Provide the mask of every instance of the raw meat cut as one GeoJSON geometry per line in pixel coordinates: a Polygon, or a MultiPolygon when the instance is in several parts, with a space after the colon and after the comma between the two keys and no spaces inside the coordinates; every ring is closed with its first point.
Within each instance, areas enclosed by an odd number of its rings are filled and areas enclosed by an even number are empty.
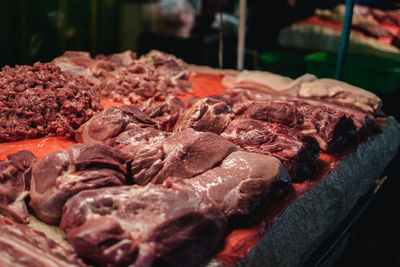
{"type": "Polygon", "coordinates": [[[282,123],[300,132],[314,137],[318,142],[321,149],[327,152],[333,152],[355,143],[356,139],[356,130],[353,119],[347,117],[344,112],[339,111],[322,106],[311,105],[303,101],[283,100],[266,100],[264,101],[254,101],[248,109],[243,113],[242,117],[255,119],[269,122],[282,123]]]}
{"type": "Polygon", "coordinates": [[[109,55],[99,55],[92,59],[89,53],[81,52],[67,51],[64,55],[53,60],[53,63],[60,67],[64,71],[69,72],[73,75],[84,77],[91,82],[100,95],[110,100],[122,102],[126,104],[138,104],[150,98],[160,101],[164,100],[170,95],[184,95],[188,93],[193,93],[191,82],[188,79],[188,70],[186,65],[180,60],[170,55],[156,52],[152,52],[138,60],[135,53],[128,50],[122,53],[109,55]]]}
{"type": "Polygon", "coordinates": [[[218,134],[222,132],[229,123],[233,117],[233,113],[229,105],[225,102],[219,100],[215,98],[202,98],[192,105],[189,109],[185,110],[176,125],[175,124],[174,132],[180,132],[187,128],[191,128],[197,131],[208,132],[212,132],[218,134]]]}
{"type": "Polygon", "coordinates": [[[29,151],[24,150],[7,156],[8,160],[0,160],[0,213],[20,223],[28,223],[28,211],[25,203],[25,199],[29,192],[31,175],[31,165],[38,159],[29,151]]]}
{"type": "Polygon", "coordinates": [[[216,202],[230,222],[243,222],[250,223],[258,208],[269,203],[265,200],[272,200],[276,197],[280,196],[288,190],[291,180],[280,160],[275,157],[261,154],[242,151],[237,151],[229,155],[221,164],[221,165],[189,179],[183,179],[172,177],[168,178],[164,183],[173,186],[188,186],[200,194],[209,198],[216,202]]]}
{"type": "Polygon", "coordinates": [[[87,81],[61,71],[60,68],[50,63],[41,63],[37,62],[32,66],[16,66],[12,68],[5,66],[0,73],[0,142],[16,141],[41,137],[49,135],[66,136],[73,136],[76,130],[96,113],[103,109],[98,95],[87,81]]]}
{"type": "Polygon", "coordinates": [[[137,126],[122,133],[115,139],[114,145],[128,156],[130,173],[129,178],[132,177],[132,183],[137,184],[144,185],[150,182],[153,177],[157,174],[162,167],[165,154],[162,145],[162,141],[172,134],[172,133],[162,131],[152,128],[141,128],[137,126]]]}
{"type": "Polygon", "coordinates": [[[80,257],[93,261],[98,264],[110,266],[193,266],[206,259],[217,248],[225,233],[226,219],[220,210],[208,198],[203,198],[194,191],[157,185],[149,184],[145,186],[122,186],[83,191],[69,199],[65,205],[60,227],[67,231],[69,240],[80,257]]]}
{"type": "Polygon", "coordinates": [[[133,127],[137,126],[144,127],[154,126],[155,122],[147,115],[134,106],[112,106],[97,114],[78,129],[75,135],[75,141],[82,143],[102,143],[108,145],[113,145],[115,138],[123,132],[128,130],[133,127]]]}
{"type": "Polygon", "coordinates": [[[76,144],[69,147],[64,150],[51,152],[36,162],[32,167],[32,173],[30,195],[31,200],[29,204],[38,218],[47,223],[52,224],[57,224],[60,219],[64,203],[73,195],[83,190],[102,187],[120,185],[126,184],[126,178],[127,172],[126,165],[127,159],[126,155],[114,148],[100,144],[76,144]]]}
{"type": "Polygon", "coordinates": [[[174,127],[181,113],[185,106],[184,102],[178,98],[174,96],[168,96],[165,101],[161,102],[155,102],[154,99],[150,99],[145,102],[137,107],[141,110],[151,118],[155,121],[157,128],[161,130],[170,132],[174,127]]]}
{"type": "Polygon", "coordinates": [[[197,132],[190,128],[178,133],[176,133],[165,139],[162,143],[162,148],[165,154],[162,167],[156,176],[152,179],[152,183],[161,183],[170,176],[176,176],[182,178],[188,178],[201,173],[213,167],[221,162],[227,156],[237,149],[235,145],[214,133],[208,132],[197,132]]]}
{"type": "Polygon", "coordinates": [[[223,96],[231,98],[235,104],[233,105],[232,109],[236,115],[241,115],[253,104],[253,100],[262,102],[263,101],[269,102],[273,100],[304,102],[310,104],[311,106],[330,110],[343,112],[346,116],[354,121],[357,133],[357,140],[360,141],[371,135],[373,133],[380,132],[380,127],[375,117],[370,113],[351,105],[343,105],[339,103],[323,101],[323,99],[309,98],[301,98],[270,94],[268,93],[255,90],[250,90],[237,88],[235,89],[230,89],[224,92],[223,96]]]}
{"type": "Polygon", "coordinates": [[[251,152],[261,153],[278,157],[283,163],[286,169],[291,176],[293,182],[302,182],[310,178],[315,169],[319,155],[319,146],[317,141],[312,137],[298,133],[290,128],[282,124],[266,122],[245,118],[239,118],[233,120],[227,127],[221,135],[223,137],[237,145],[251,152]]]}
{"type": "Polygon", "coordinates": [[[52,240],[46,237],[44,233],[34,230],[27,226],[16,223],[0,215],[0,266],[42,267],[59,266],[86,266],[77,256],[74,252],[67,249],[61,246],[52,240]]]}

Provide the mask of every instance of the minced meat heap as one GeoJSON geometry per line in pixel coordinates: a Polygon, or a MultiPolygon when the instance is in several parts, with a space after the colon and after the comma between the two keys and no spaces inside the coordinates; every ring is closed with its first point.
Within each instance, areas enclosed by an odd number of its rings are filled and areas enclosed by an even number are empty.
{"type": "Polygon", "coordinates": [[[73,136],[76,130],[82,124],[93,116],[97,112],[103,109],[99,97],[92,88],[87,80],[72,75],[61,71],[60,68],[51,63],[42,63],[38,62],[31,66],[26,65],[11,67],[5,66],[0,73],[0,142],[15,141],[41,137],[49,135],[66,136],[73,136]]]}

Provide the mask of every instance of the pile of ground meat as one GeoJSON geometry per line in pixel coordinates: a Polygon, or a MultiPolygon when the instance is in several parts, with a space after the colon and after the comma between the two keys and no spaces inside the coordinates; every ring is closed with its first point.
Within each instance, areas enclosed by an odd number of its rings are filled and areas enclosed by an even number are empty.
{"type": "Polygon", "coordinates": [[[91,84],[85,79],[61,71],[59,67],[51,63],[41,63],[37,62],[32,66],[16,66],[13,68],[5,66],[0,73],[0,142],[15,141],[41,137],[49,135],[64,136],[73,136],[76,130],[82,124],[88,120],[96,113],[103,109],[98,95],[93,89],[91,84]]]}

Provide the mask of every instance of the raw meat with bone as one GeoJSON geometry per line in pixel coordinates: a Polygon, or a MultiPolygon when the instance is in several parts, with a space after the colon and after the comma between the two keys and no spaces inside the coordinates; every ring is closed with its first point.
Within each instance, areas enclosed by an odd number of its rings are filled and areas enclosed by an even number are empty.
{"type": "Polygon", "coordinates": [[[245,118],[239,118],[233,120],[227,127],[221,135],[223,137],[237,145],[251,152],[255,152],[275,156],[281,160],[292,178],[293,182],[302,182],[308,179],[315,170],[320,148],[317,141],[312,137],[295,132],[290,128],[282,124],[266,122],[245,118]]]}
{"type": "Polygon", "coordinates": [[[8,155],[8,160],[0,160],[0,213],[20,223],[28,223],[28,212],[25,201],[26,197],[29,193],[31,174],[31,165],[38,159],[29,151],[24,150],[13,154],[8,155]]]}
{"type": "Polygon", "coordinates": [[[231,223],[251,222],[258,208],[267,203],[266,200],[271,200],[275,197],[280,196],[288,190],[291,180],[285,169],[279,159],[275,157],[261,154],[242,151],[237,151],[229,155],[221,164],[221,165],[189,179],[183,179],[172,177],[168,178],[164,183],[173,186],[188,186],[200,194],[209,198],[216,202],[231,223]]]}
{"type": "Polygon", "coordinates": [[[46,237],[44,233],[34,230],[28,226],[16,223],[0,215],[0,266],[19,266],[34,267],[67,266],[87,266],[77,256],[74,252],[61,246],[54,241],[46,237]]]}
{"type": "Polygon", "coordinates": [[[215,250],[225,233],[226,219],[220,210],[208,198],[203,198],[193,190],[174,188],[158,185],[149,184],[145,186],[128,186],[114,187],[83,191],[69,199],[64,207],[62,219],[60,227],[67,231],[69,240],[79,255],[96,263],[111,266],[129,265],[138,266],[193,266],[206,258],[215,250]]]}
{"type": "Polygon", "coordinates": [[[120,185],[126,184],[126,163],[127,159],[126,155],[114,148],[100,144],[76,144],[69,147],[64,150],[51,152],[36,162],[32,167],[32,174],[30,194],[31,199],[29,204],[38,218],[47,223],[52,224],[57,224],[60,219],[63,205],[71,196],[83,190],[102,187],[120,185]]]}

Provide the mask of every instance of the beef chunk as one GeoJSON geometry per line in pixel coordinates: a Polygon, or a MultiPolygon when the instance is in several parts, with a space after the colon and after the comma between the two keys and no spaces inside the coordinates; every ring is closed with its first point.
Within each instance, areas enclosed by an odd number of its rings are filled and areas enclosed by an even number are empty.
{"type": "Polygon", "coordinates": [[[28,223],[28,211],[25,202],[25,198],[28,194],[30,185],[31,171],[31,165],[38,159],[29,151],[20,151],[20,152],[13,154],[7,156],[9,160],[0,160],[0,213],[20,223],[28,223]]]}
{"type": "Polygon", "coordinates": [[[91,119],[80,127],[76,133],[75,136],[76,141],[82,143],[102,143],[108,145],[113,145],[115,138],[121,133],[135,126],[146,127],[154,125],[154,121],[149,117],[137,108],[132,106],[112,106],[97,114],[91,119]]]}
{"type": "Polygon", "coordinates": [[[183,113],[181,117],[175,127],[173,132],[179,132],[183,130],[188,128],[192,128],[197,131],[210,132],[217,133],[217,134],[221,133],[231,120],[233,114],[231,110],[229,105],[225,102],[214,98],[203,98],[199,100],[183,113]]]}
{"type": "Polygon", "coordinates": [[[266,122],[245,118],[239,118],[232,121],[221,135],[223,137],[249,151],[271,155],[278,157],[283,163],[288,172],[291,176],[294,182],[300,182],[309,178],[315,169],[319,153],[319,146],[317,141],[312,137],[298,133],[290,128],[282,124],[266,122]]]}
{"type": "Polygon", "coordinates": [[[321,106],[311,105],[302,101],[286,100],[254,101],[250,107],[244,112],[243,117],[255,119],[270,122],[282,123],[303,133],[313,136],[318,142],[322,150],[329,152],[333,152],[354,143],[356,139],[356,130],[353,119],[347,117],[344,112],[339,111],[320,105],[321,106]]]}
{"type": "Polygon", "coordinates": [[[204,196],[208,197],[217,203],[226,216],[232,223],[239,222],[251,222],[251,217],[258,208],[264,204],[267,199],[271,200],[275,197],[282,195],[289,187],[291,179],[279,159],[275,157],[260,154],[241,151],[237,151],[229,155],[222,163],[219,167],[216,167],[190,179],[168,178],[164,183],[173,186],[185,185],[189,186],[197,192],[204,196]]]}
{"type": "Polygon", "coordinates": [[[67,199],[79,192],[87,189],[126,184],[126,155],[116,149],[100,144],[76,144],[61,151],[56,151],[46,155],[35,163],[32,168],[32,174],[30,195],[31,199],[29,204],[38,218],[47,223],[53,224],[57,224],[61,216],[63,206],[67,199]]]}
{"type": "Polygon", "coordinates": [[[138,107],[142,110],[142,111],[155,121],[157,128],[164,131],[172,131],[181,113],[181,111],[184,107],[184,102],[178,98],[174,96],[168,96],[165,101],[155,103],[154,99],[150,99],[138,107]]]}
{"type": "Polygon", "coordinates": [[[67,231],[69,240],[79,255],[96,263],[109,266],[133,265],[138,266],[193,266],[206,258],[218,245],[224,235],[226,224],[226,219],[219,209],[209,200],[198,195],[195,191],[176,188],[170,188],[160,185],[149,184],[145,186],[128,186],[114,187],[83,191],[69,199],[65,205],[60,227],[67,231]]]}
{"type": "Polygon", "coordinates": [[[62,72],[56,65],[49,63],[41,63],[37,62],[32,66],[16,66],[12,68],[5,66],[0,73],[0,142],[21,140],[41,137],[49,135],[66,136],[73,136],[76,130],[96,113],[104,109],[101,105],[99,97],[87,80],[62,72]]]}
{"type": "Polygon", "coordinates": [[[169,176],[175,176],[183,178],[188,178],[201,173],[220,163],[227,156],[231,153],[236,150],[236,146],[218,135],[210,132],[197,132],[192,129],[188,129],[182,132],[173,134],[162,142],[162,148],[166,156],[163,161],[163,166],[158,173],[152,180],[153,183],[161,183],[169,176]]]}
{"type": "Polygon", "coordinates": [[[44,233],[36,231],[27,226],[16,223],[0,215],[0,266],[27,266],[31,267],[50,266],[86,266],[77,256],[74,252],[67,249],[59,245],[51,239],[48,239],[44,233]]]}

